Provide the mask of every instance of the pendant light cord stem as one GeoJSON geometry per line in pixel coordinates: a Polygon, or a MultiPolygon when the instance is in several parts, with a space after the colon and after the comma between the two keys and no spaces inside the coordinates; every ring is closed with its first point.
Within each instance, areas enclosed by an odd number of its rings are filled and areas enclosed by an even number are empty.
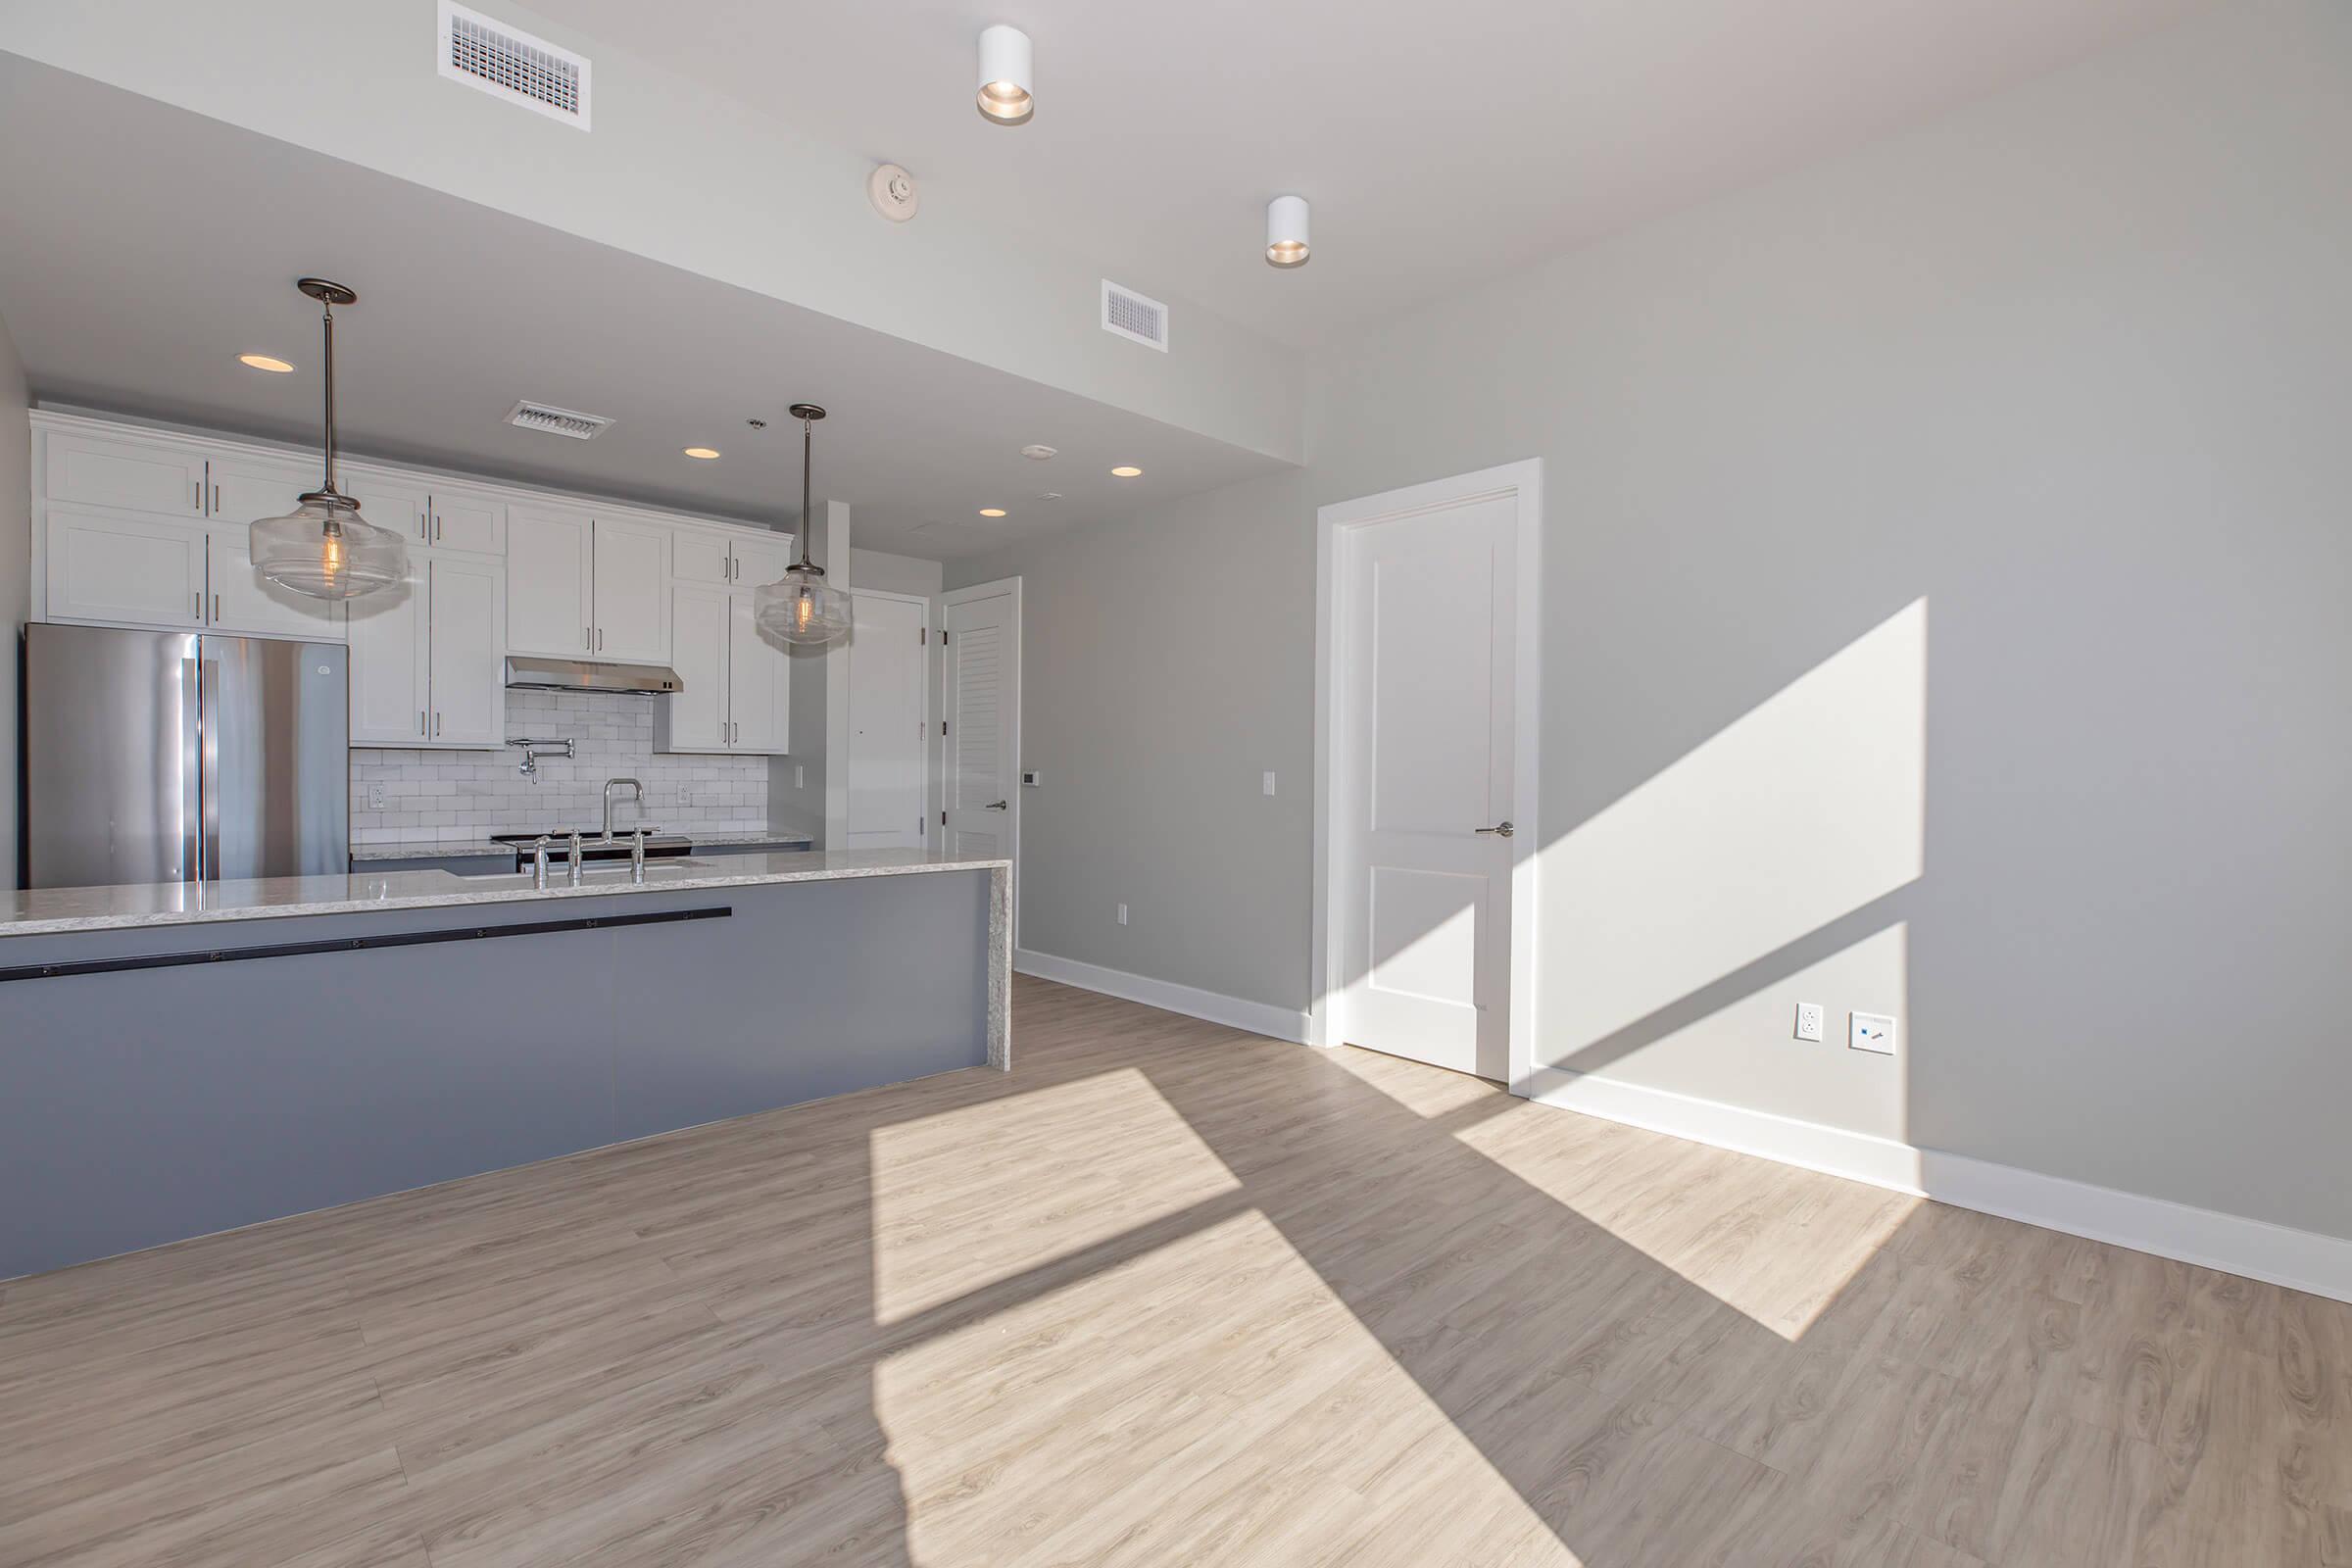
{"type": "Polygon", "coordinates": [[[323,305],[323,362],[325,382],[323,450],[324,458],[324,491],[337,494],[335,420],[335,379],[333,350],[333,322],[331,302],[323,305]]]}
{"type": "Polygon", "coordinates": [[[810,555],[810,539],[813,529],[811,502],[812,420],[804,418],[804,490],[801,534],[801,559],[799,564],[802,567],[815,569],[810,555]]]}

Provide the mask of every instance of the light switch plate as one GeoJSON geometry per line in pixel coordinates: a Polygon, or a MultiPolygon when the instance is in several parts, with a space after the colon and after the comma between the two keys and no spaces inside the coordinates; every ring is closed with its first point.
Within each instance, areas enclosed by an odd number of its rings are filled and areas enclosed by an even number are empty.
{"type": "Polygon", "coordinates": [[[1124,926],[1128,924],[1128,906],[1122,902],[1116,906],[1116,920],[1119,925],[1124,926]]]}
{"type": "Polygon", "coordinates": [[[1859,1012],[1849,1013],[1849,1049],[1892,1055],[1896,1054],[1896,1020],[1893,1016],[1859,1012]]]}
{"type": "Polygon", "coordinates": [[[1262,794],[1268,797],[1276,796],[1277,790],[1276,773],[1272,770],[1265,770],[1262,775],[1262,794]]]}
{"type": "Polygon", "coordinates": [[[1826,1011],[1824,1004],[1800,1002],[1797,1005],[1794,1039],[1818,1043],[1825,1041],[1826,1011]]]}

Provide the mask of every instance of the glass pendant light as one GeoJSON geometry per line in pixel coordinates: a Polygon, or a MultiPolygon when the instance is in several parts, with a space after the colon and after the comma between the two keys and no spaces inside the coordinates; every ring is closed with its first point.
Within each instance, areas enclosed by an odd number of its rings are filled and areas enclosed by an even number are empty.
{"type": "Polygon", "coordinates": [[[826,582],[824,570],[811,563],[808,543],[812,529],[810,467],[813,422],[826,416],[826,410],[811,404],[793,404],[787,412],[804,421],[804,490],[800,531],[800,559],[775,582],[759,586],[755,592],[755,617],[760,631],[774,640],[793,646],[824,646],[850,634],[853,607],[848,594],[826,582]]]}
{"type": "Polygon", "coordinates": [[[317,278],[303,278],[297,284],[303,294],[320,303],[324,314],[324,404],[323,481],[320,489],[301,495],[296,512],[255,521],[250,528],[251,564],[263,578],[300,594],[325,600],[348,600],[403,582],[407,573],[406,546],[400,534],[368,523],[360,515],[359,503],[336,489],[333,336],[332,307],[355,303],[357,294],[346,286],[317,278]]]}

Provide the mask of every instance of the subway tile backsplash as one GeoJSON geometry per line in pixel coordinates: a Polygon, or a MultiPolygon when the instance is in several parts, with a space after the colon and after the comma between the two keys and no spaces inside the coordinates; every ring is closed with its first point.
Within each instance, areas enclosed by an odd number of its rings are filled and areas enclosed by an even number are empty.
{"type": "MultiPolygon", "coordinates": [[[[693,832],[762,830],[768,826],[768,760],[765,757],[658,756],[652,752],[655,697],[516,690],[507,693],[506,731],[509,736],[576,741],[576,760],[541,760],[536,780],[521,776],[519,752],[426,751],[356,748],[352,751],[351,837],[354,844],[472,842],[494,833],[597,826],[602,820],[602,785],[611,776],[635,776],[646,786],[645,821],[667,830],[693,832]],[[369,804],[380,789],[383,808],[369,804]]],[[[615,801],[616,830],[640,820],[627,804],[615,801]]]]}

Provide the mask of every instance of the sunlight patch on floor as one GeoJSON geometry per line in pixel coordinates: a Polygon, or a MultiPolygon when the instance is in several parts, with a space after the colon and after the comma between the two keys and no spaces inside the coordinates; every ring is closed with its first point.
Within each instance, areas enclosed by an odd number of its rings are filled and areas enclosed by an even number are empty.
{"type": "Polygon", "coordinates": [[[1578,1560],[1268,1219],[1250,1211],[894,1354],[875,1367],[875,1407],[905,1488],[911,1543],[917,1562],[1254,1563],[1315,1559],[1358,1563],[1485,1561],[1575,1565],[1578,1560]],[[1478,1543],[1510,1544],[1508,1559],[1487,1555],[1478,1543]],[[1444,1476],[1442,1497],[1415,1482],[1444,1476]]]}
{"type": "Polygon", "coordinates": [[[1138,1070],[1114,1070],[1021,1095],[877,1128],[869,1134],[875,1319],[889,1324],[1031,1270],[1240,1187],[1231,1171],[1138,1070]]]}

